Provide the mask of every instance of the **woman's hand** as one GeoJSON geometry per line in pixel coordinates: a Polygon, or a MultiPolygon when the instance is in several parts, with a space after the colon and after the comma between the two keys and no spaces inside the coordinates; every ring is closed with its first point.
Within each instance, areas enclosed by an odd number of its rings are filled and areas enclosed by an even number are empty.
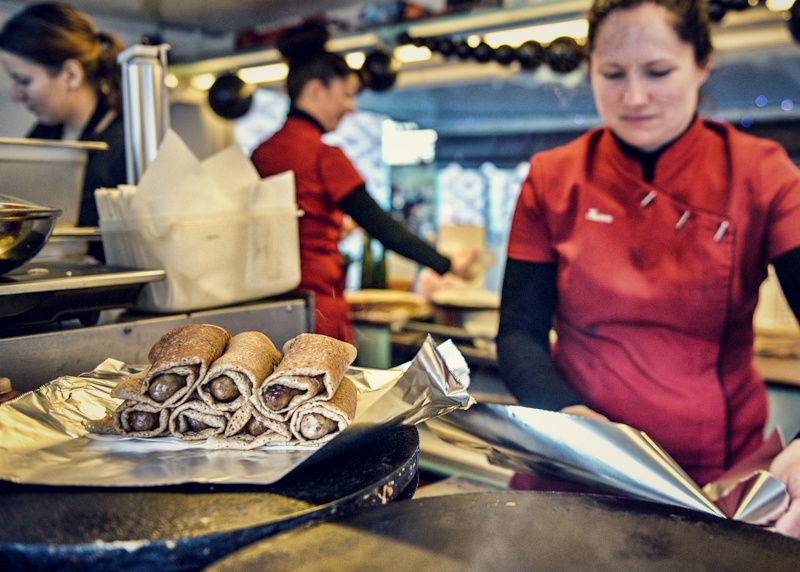
{"type": "Polygon", "coordinates": [[[575,405],[562,408],[559,412],[563,413],[597,420],[608,421],[610,420],[608,418],[584,405],[575,405]]]}
{"type": "Polygon", "coordinates": [[[344,240],[359,227],[355,221],[348,215],[344,215],[342,225],[340,231],[340,240],[344,240]]]}
{"type": "Polygon", "coordinates": [[[796,439],[777,455],[770,465],[769,472],[786,484],[790,499],[790,503],[787,511],[778,519],[773,528],[776,531],[787,536],[800,539],[800,439],[796,439]]]}
{"type": "Polygon", "coordinates": [[[461,251],[450,258],[451,264],[449,272],[462,279],[469,280],[475,277],[471,271],[471,267],[476,260],[480,252],[479,248],[470,248],[461,251]]]}

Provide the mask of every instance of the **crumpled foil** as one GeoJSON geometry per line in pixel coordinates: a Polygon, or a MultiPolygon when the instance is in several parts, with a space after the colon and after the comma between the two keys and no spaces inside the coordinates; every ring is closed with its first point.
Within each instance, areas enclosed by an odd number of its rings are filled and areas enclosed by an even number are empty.
{"type": "Polygon", "coordinates": [[[134,439],[111,435],[90,435],[82,424],[85,419],[100,419],[122,401],[110,397],[110,390],[126,376],[145,367],[108,359],[91,372],[75,377],[61,377],[0,406],[0,479],[23,484],[126,487],[158,486],[187,483],[266,484],[276,482],[306,460],[323,452],[331,446],[375,427],[415,424],[457,409],[470,407],[475,402],[468,392],[469,370],[463,357],[450,341],[437,347],[429,335],[412,362],[388,371],[351,367],[346,374],[360,390],[356,417],[349,427],[322,447],[274,447],[247,451],[206,449],[202,442],[188,442],[172,437],[134,439]]]}
{"type": "Polygon", "coordinates": [[[430,420],[427,424],[433,433],[446,442],[486,455],[490,462],[519,472],[578,484],[636,499],[660,502],[759,525],[771,525],[788,508],[789,496],[784,484],[764,469],[769,466],[769,460],[783,448],[783,441],[779,432],[775,432],[758,451],[731,469],[718,480],[701,489],[665,451],[646,434],[627,425],[520,406],[478,403],[466,411],[454,411],[445,416],[430,420]]]}

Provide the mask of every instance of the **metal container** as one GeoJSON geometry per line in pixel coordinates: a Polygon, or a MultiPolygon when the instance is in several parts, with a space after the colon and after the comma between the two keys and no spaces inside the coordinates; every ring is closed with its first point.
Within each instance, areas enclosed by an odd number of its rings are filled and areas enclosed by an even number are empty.
{"type": "Polygon", "coordinates": [[[148,165],[155,159],[160,142],[170,125],[167,88],[164,80],[167,68],[166,53],[170,46],[165,43],[158,46],[142,45],[134,45],[121,52],[117,59],[122,68],[123,104],[123,114],[126,142],[126,163],[128,184],[137,184],[148,165]]]}
{"type": "Polygon", "coordinates": [[[109,146],[104,142],[82,142],[0,137],[0,178],[3,182],[2,191],[4,195],[16,197],[37,205],[42,205],[63,211],[57,222],[58,227],[75,227],[78,222],[85,167],[89,151],[105,151],[109,146]]]}
{"type": "Polygon", "coordinates": [[[0,195],[0,276],[22,265],[36,255],[44,246],[51,234],[57,217],[61,214],[61,210],[44,207],[10,196],[0,195]]]}

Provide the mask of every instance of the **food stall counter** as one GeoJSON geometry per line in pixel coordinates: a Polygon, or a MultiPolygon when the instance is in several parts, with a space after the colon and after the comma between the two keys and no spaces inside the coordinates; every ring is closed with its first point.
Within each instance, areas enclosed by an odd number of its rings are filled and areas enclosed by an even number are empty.
{"type": "Polygon", "coordinates": [[[85,326],[77,319],[59,323],[55,327],[32,333],[16,334],[0,337],[0,377],[9,378],[15,391],[30,391],[62,375],[79,375],[92,369],[109,357],[133,364],[147,364],[147,350],[165,330],[187,323],[209,323],[221,326],[235,333],[246,331],[262,331],[279,345],[301,333],[313,331],[313,295],[305,291],[294,291],[289,293],[249,303],[202,311],[161,315],[109,310],[101,312],[97,324],[85,326]]]}

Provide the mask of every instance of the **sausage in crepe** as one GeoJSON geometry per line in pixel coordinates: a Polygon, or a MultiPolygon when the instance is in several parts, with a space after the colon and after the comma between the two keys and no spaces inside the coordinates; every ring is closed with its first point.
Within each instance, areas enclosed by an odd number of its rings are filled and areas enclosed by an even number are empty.
{"type": "Polygon", "coordinates": [[[109,411],[104,419],[84,421],[84,425],[91,433],[121,435],[126,437],[147,438],[162,436],[168,433],[169,410],[162,407],[156,407],[148,403],[136,400],[125,400],[113,411],[109,411]]]}
{"type": "Polygon", "coordinates": [[[343,378],[334,396],[329,400],[313,400],[302,404],[293,413],[290,419],[290,428],[294,437],[298,439],[301,445],[317,446],[328,442],[351,423],[356,413],[357,401],[357,389],[354,383],[348,378],[343,378]]]}
{"type": "Polygon", "coordinates": [[[145,403],[156,409],[166,409],[163,404],[153,399],[148,392],[143,389],[144,385],[144,381],[149,369],[131,374],[127,376],[115,386],[111,390],[110,395],[115,398],[145,403]]]}
{"type": "Polygon", "coordinates": [[[260,414],[250,402],[233,413],[223,435],[210,436],[205,446],[212,449],[254,449],[264,446],[288,443],[291,439],[291,432],[287,423],[266,417],[260,414]]]}
{"type": "Polygon", "coordinates": [[[235,411],[243,407],[281,360],[281,354],[268,337],[260,331],[246,331],[238,334],[231,339],[222,355],[214,361],[206,375],[197,387],[200,398],[211,407],[223,411],[235,411]]]}
{"type": "Polygon", "coordinates": [[[288,417],[290,412],[306,401],[313,400],[328,400],[334,395],[347,369],[356,357],[356,348],[350,344],[327,336],[316,334],[301,334],[286,343],[283,348],[284,357],[272,373],[265,381],[252,399],[256,408],[264,414],[271,417],[276,412],[288,417]]]}
{"type": "Polygon", "coordinates": [[[212,436],[224,433],[230,418],[230,413],[212,409],[209,405],[198,399],[190,399],[173,409],[169,418],[169,431],[174,436],[187,441],[205,440],[212,436]]]}
{"type": "Polygon", "coordinates": [[[145,375],[140,388],[141,395],[145,396],[145,401],[161,404],[165,407],[174,407],[186,401],[206,374],[211,364],[222,355],[231,337],[228,331],[218,326],[207,324],[186,324],[169,331],[154,345],[149,354],[151,364],[145,375]]]}

